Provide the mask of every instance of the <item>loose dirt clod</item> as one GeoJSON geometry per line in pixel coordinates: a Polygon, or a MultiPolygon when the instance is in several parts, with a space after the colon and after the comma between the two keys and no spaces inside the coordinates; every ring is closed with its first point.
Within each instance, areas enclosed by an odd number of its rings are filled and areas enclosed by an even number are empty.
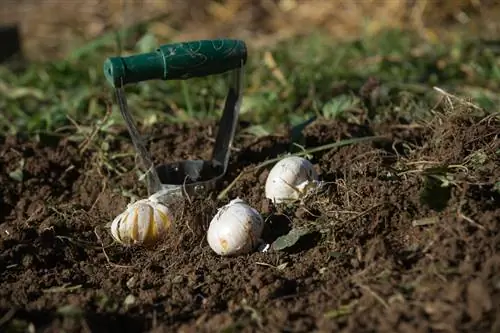
{"type": "MultiPolygon", "coordinates": [[[[411,332],[436,331],[485,332],[498,325],[500,313],[500,194],[496,185],[500,178],[499,119],[474,116],[463,106],[436,116],[435,121],[423,126],[399,126],[394,122],[362,127],[357,125],[319,120],[305,130],[305,141],[308,147],[359,135],[386,135],[393,140],[389,143],[363,143],[314,154],[313,162],[321,165],[321,178],[328,183],[322,192],[305,200],[302,207],[284,207],[281,211],[267,210],[267,237],[272,240],[298,226],[310,230],[291,248],[230,258],[215,256],[206,242],[205,231],[216,209],[227,202],[210,198],[176,204],[177,223],[173,233],[153,249],[125,248],[113,243],[104,225],[125,208],[130,199],[122,194],[131,192],[140,197],[145,195],[144,184],[138,184],[132,156],[114,161],[127,171],[119,175],[96,163],[95,152],[89,147],[81,157],[76,145],[67,140],[37,143],[12,137],[3,138],[0,148],[1,163],[0,266],[0,323],[2,331],[32,325],[38,330],[48,332],[69,331],[116,332],[211,332],[221,330],[244,332],[258,331],[385,332],[400,331],[411,332]],[[14,179],[8,175],[19,168],[22,159],[22,179],[14,179]],[[430,218],[434,223],[414,224],[430,218]]],[[[155,130],[150,145],[156,160],[164,162],[192,158],[205,158],[210,152],[209,125],[173,126],[155,130]]],[[[236,140],[237,149],[223,188],[245,168],[284,153],[289,143],[270,139],[253,146],[244,140],[236,140]]],[[[248,172],[230,191],[230,198],[240,196],[255,207],[262,207],[265,176],[248,172]]],[[[133,151],[130,144],[117,139],[111,146],[119,152],[133,151]]]]}

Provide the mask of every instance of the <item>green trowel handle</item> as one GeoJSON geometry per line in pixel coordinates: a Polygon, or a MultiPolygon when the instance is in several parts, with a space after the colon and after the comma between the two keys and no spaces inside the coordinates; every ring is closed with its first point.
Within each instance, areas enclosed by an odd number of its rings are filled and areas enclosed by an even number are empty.
{"type": "Polygon", "coordinates": [[[154,52],[139,54],[126,57],[109,57],[104,64],[104,71],[106,78],[113,87],[120,87],[126,84],[149,80],[159,79],[164,80],[186,79],[194,77],[201,77],[216,74],[220,74],[239,67],[246,63],[247,51],[245,43],[241,40],[227,39],[217,39],[213,40],[202,40],[170,44],[162,45],[154,52]]]}

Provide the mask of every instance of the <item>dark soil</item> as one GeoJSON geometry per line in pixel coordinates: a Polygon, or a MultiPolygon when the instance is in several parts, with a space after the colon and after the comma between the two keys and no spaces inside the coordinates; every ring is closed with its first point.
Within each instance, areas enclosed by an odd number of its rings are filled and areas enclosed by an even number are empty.
{"type": "MultiPolygon", "coordinates": [[[[125,248],[113,242],[105,225],[124,209],[130,199],[125,194],[146,195],[143,183],[139,182],[133,157],[113,157],[114,153],[134,152],[125,132],[107,144],[108,150],[102,150],[105,135],[80,146],[66,138],[41,137],[38,141],[7,137],[1,141],[0,262],[0,331],[8,332],[397,332],[500,332],[500,162],[499,123],[492,118],[475,117],[463,108],[449,111],[426,124],[404,124],[397,121],[368,126],[318,120],[305,130],[303,144],[312,147],[354,136],[385,135],[388,140],[347,146],[314,154],[313,160],[327,184],[322,192],[293,207],[270,208],[262,201],[266,170],[246,173],[222,202],[211,198],[179,204],[177,226],[170,236],[153,249],[125,248]],[[232,258],[221,258],[213,253],[204,239],[204,231],[217,208],[239,195],[263,212],[275,211],[268,219],[265,237],[269,242],[294,226],[305,226],[312,231],[289,250],[250,254],[232,258]],[[441,186],[447,176],[449,183],[441,186]]],[[[209,157],[215,127],[211,125],[171,126],[154,129],[150,145],[158,162],[209,157]]],[[[228,185],[239,173],[291,148],[286,136],[257,139],[239,137],[236,141],[230,169],[221,188],[228,185]]]]}

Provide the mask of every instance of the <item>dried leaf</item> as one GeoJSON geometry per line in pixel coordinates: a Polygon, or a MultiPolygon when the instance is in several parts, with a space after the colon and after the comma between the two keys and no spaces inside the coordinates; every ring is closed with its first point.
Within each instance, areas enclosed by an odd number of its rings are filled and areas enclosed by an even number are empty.
{"type": "Polygon", "coordinates": [[[23,170],[25,162],[23,158],[19,163],[19,168],[18,168],[15,170],[8,173],[9,177],[14,180],[20,182],[22,182],[24,178],[24,174],[23,170]]]}
{"type": "Polygon", "coordinates": [[[272,244],[272,248],[277,251],[285,249],[293,246],[298,242],[301,237],[311,232],[309,230],[305,228],[293,228],[288,234],[278,237],[272,244]]]}

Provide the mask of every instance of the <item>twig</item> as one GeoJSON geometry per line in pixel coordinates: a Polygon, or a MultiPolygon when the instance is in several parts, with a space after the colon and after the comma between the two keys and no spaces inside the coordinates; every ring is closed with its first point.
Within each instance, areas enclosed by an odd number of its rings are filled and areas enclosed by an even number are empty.
{"type": "Polygon", "coordinates": [[[250,312],[251,319],[253,319],[257,324],[262,331],[263,328],[262,317],[258,311],[254,308],[245,303],[247,302],[245,300],[241,305],[242,309],[248,312],[250,312]]]}
{"type": "Polygon", "coordinates": [[[326,212],[328,213],[345,214],[359,214],[359,212],[358,211],[342,210],[333,210],[326,212]]]}
{"type": "Polygon", "coordinates": [[[389,126],[394,129],[411,129],[422,128],[425,126],[418,124],[398,124],[394,125],[389,126]]]}
{"type": "Polygon", "coordinates": [[[369,287],[365,285],[358,282],[355,282],[359,287],[365,290],[371,295],[381,304],[387,309],[389,308],[389,306],[387,302],[379,295],[369,287]]]}
{"type": "Polygon", "coordinates": [[[452,98],[461,102],[467,105],[476,109],[477,110],[483,111],[480,107],[459,97],[447,92],[444,90],[438,87],[434,86],[433,89],[444,95],[444,96],[448,98],[448,101],[452,107],[451,98],[452,98]]]}
{"type": "Polygon", "coordinates": [[[415,227],[420,226],[425,226],[435,224],[439,222],[439,217],[435,216],[431,217],[423,218],[421,219],[412,221],[412,225],[415,227]]]}
{"type": "Polygon", "coordinates": [[[69,291],[77,290],[82,288],[82,286],[81,284],[72,286],[69,286],[65,284],[66,285],[52,287],[47,289],[43,289],[42,292],[47,293],[61,293],[69,291]]]}
{"type": "Polygon", "coordinates": [[[99,241],[100,242],[103,253],[108,263],[113,266],[121,268],[131,268],[134,266],[119,265],[112,262],[107,254],[102,240],[100,236],[97,231],[97,226],[95,229],[94,227],[94,232],[99,241]]]}
{"type": "Polygon", "coordinates": [[[85,138],[85,139],[78,147],[80,155],[84,153],[88,148],[95,137],[98,133],[101,127],[98,125],[104,124],[107,122],[112,113],[112,106],[110,102],[111,101],[106,100],[106,112],[100,124],[98,123],[95,124],[89,136],[85,138]]]}
{"type": "Polygon", "coordinates": [[[268,267],[272,268],[276,268],[276,266],[263,262],[255,262],[256,265],[268,267]]]}
{"type": "Polygon", "coordinates": [[[104,181],[103,184],[102,188],[100,192],[97,196],[95,200],[90,209],[90,211],[93,211],[98,202],[100,198],[102,193],[104,192],[107,186],[107,181],[104,181]]]}
{"type": "Polygon", "coordinates": [[[457,211],[457,217],[464,220],[480,229],[485,230],[486,230],[486,228],[472,219],[466,216],[462,213],[462,208],[464,205],[466,200],[465,197],[467,192],[468,186],[467,184],[466,186],[462,191],[462,192],[459,204],[457,211]]]}
{"type": "Polygon", "coordinates": [[[459,212],[458,215],[458,217],[475,226],[480,229],[485,230],[487,229],[482,225],[470,218],[464,215],[463,213],[459,212]]]}
{"type": "Polygon", "coordinates": [[[92,245],[90,242],[83,241],[66,236],[58,235],[56,235],[55,238],[61,240],[66,240],[75,245],[90,249],[97,249],[101,247],[99,246],[92,245]]]}
{"type": "Polygon", "coordinates": [[[190,205],[192,205],[192,199],[187,191],[186,186],[188,178],[186,175],[183,181],[182,190],[183,194],[187,199],[190,205]]]}
{"type": "Polygon", "coordinates": [[[373,210],[381,206],[383,206],[386,204],[384,203],[379,203],[381,204],[377,204],[369,208],[364,211],[359,213],[353,217],[352,217],[345,221],[347,223],[354,221],[359,218],[366,215],[373,210]]]}
{"type": "MultiPolygon", "coordinates": [[[[205,136],[205,138],[208,142],[213,143],[215,143],[216,140],[215,139],[211,137],[205,136]]],[[[239,148],[231,146],[231,147],[228,148],[232,151],[239,152],[243,151],[239,148]]]]}

